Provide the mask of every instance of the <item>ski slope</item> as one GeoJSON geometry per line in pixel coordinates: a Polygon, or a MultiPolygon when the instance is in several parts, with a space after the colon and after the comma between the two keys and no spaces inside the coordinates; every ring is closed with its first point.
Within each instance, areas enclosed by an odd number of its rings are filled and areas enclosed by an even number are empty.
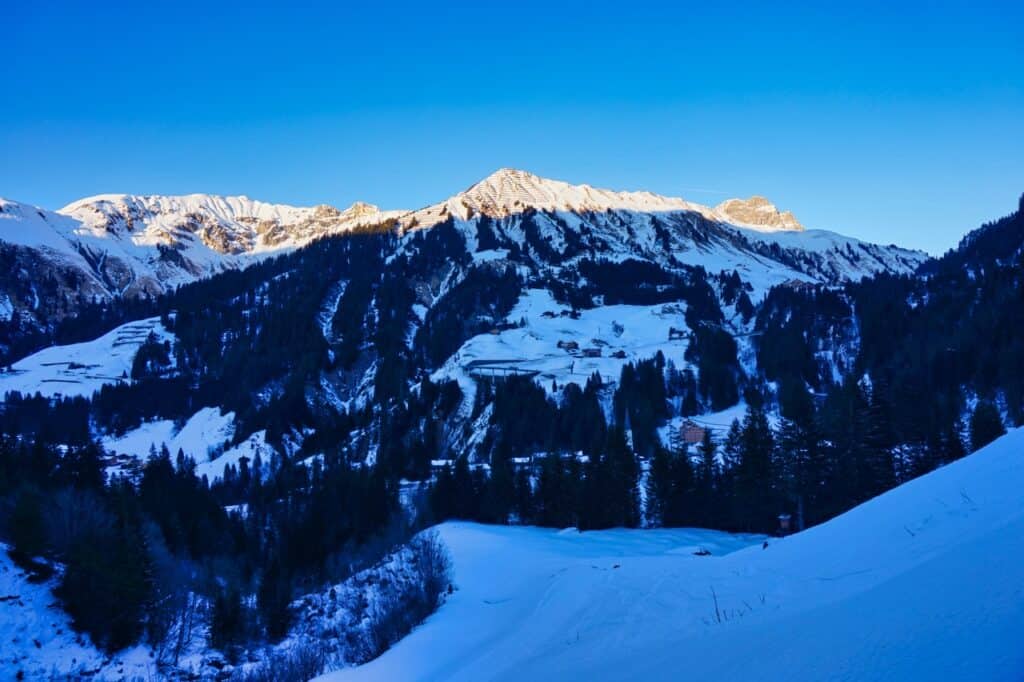
{"type": "Polygon", "coordinates": [[[328,674],[324,680],[668,680],[691,679],[752,680],[1024,680],[1024,430],[1016,430],[975,454],[889,492],[821,526],[768,544],[707,531],[609,531],[588,533],[450,523],[439,528],[453,555],[457,590],[437,613],[383,656],[364,666],[328,674]],[[700,544],[713,554],[700,558],[691,553],[700,544]]]}

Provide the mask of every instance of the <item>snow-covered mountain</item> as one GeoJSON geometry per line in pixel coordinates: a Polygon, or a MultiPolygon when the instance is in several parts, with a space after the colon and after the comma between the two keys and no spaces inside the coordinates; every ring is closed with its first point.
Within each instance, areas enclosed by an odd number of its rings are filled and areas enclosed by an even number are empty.
{"type": "Polygon", "coordinates": [[[195,194],[184,196],[99,195],[74,202],[58,211],[81,222],[75,234],[80,237],[114,238],[129,239],[133,245],[142,247],[160,245],[182,250],[203,246],[219,256],[263,253],[301,245],[317,237],[345,232],[362,225],[381,222],[402,212],[383,212],[375,206],[358,202],[344,210],[325,205],[302,207],[266,203],[243,196],[229,197],[195,194]]]}
{"type": "Polygon", "coordinates": [[[0,249],[9,265],[6,275],[0,275],[0,298],[7,302],[8,316],[17,311],[42,324],[73,311],[83,302],[115,296],[154,295],[184,283],[248,265],[259,259],[307,244],[318,237],[344,233],[363,226],[381,224],[403,212],[382,210],[368,204],[356,203],[344,210],[325,205],[303,208],[257,201],[248,198],[195,194],[184,196],[101,195],[76,201],[55,212],[0,198],[0,249]],[[53,284],[43,292],[38,284],[45,280],[53,284]]]}
{"type": "Polygon", "coordinates": [[[681,199],[665,197],[648,192],[619,192],[594,188],[589,185],[572,185],[566,182],[542,178],[522,170],[503,168],[439,204],[424,210],[424,215],[449,213],[465,219],[481,213],[493,217],[503,217],[529,210],[579,213],[618,210],[638,212],[660,212],[686,210],[696,210],[697,206],[681,199]]]}
{"type": "Polygon", "coordinates": [[[584,259],[618,262],[628,259],[646,261],[671,271],[697,265],[712,273],[735,270],[759,295],[773,285],[794,280],[835,284],[880,272],[912,273],[926,258],[925,254],[892,246],[880,246],[821,230],[805,230],[789,211],[781,212],[764,197],[728,200],[714,208],[645,191],[619,192],[547,179],[519,170],[501,169],[473,186],[441,202],[416,211],[388,211],[360,202],[342,210],[330,206],[300,207],[267,203],[243,197],[205,195],[169,196],[101,195],[76,201],[55,212],[0,198],[0,319],[18,329],[43,330],[89,302],[117,297],[149,296],[304,245],[322,236],[346,234],[358,228],[395,226],[406,235],[450,221],[463,236],[474,259],[493,260],[514,251],[537,270],[551,275],[584,259]]]}
{"type": "Polygon", "coordinates": [[[528,210],[580,213],[615,211],[627,211],[635,213],[660,213],[684,211],[696,212],[710,218],[740,226],[767,232],[786,230],[800,231],[804,229],[790,211],[781,212],[764,197],[757,196],[746,199],[730,199],[712,208],[676,197],[668,197],[645,191],[617,191],[595,188],[587,184],[574,185],[561,181],[542,178],[522,170],[503,168],[443,202],[419,212],[424,216],[451,214],[466,219],[475,214],[483,214],[493,217],[505,217],[528,210]]]}
{"type": "Polygon", "coordinates": [[[546,179],[520,170],[502,169],[467,189],[441,202],[403,216],[399,221],[405,230],[418,230],[452,219],[475,251],[525,247],[533,258],[548,265],[563,265],[585,258],[616,260],[636,258],[669,267],[700,266],[712,272],[734,269],[760,289],[792,279],[835,284],[880,272],[910,273],[928,258],[924,253],[891,246],[875,245],[824,230],[806,230],[789,211],[781,212],[765,198],[731,199],[713,207],[648,192],[618,192],[546,179]]]}
{"type": "MultiPolygon", "coordinates": [[[[353,675],[387,678],[412,670],[425,679],[595,676],[821,678],[849,670],[857,678],[948,669],[1013,680],[1022,662],[1003,635],[1022,623],[1012,579],[1020,547],[979,569],[978,555],[1018,531],[1021,432],[964,461],[963,425],[970,419],[972,448],[980,448],[985,404],[992,433],[1022,421],[1016,367],[1016,298],[992,292],[1017,291],[1019,215],[970,245],[994,253],[998,268],[973,267],[972,279],[924,276],[923,254],[808,229],[761,197],[708,207],[646,193],[610,192],[505,170],[438,204],[407,213],[302,209],[207,197],[100,197],[53,213],[10,202],[0,203],[0,311],[9,319],[70,313],[92,298],[135,295],[205,278],[164,298],[91,307],[50,338],[0,363],[3,431],[54,443],[97,442],[106,473],[138,477],[158,443],[183,456],[169,465],[220,482],[213,505],[246,515],[259,489],[240,484],[246,474],[313,491],[295,471],[373,472],[410,508],[428,504],[436,517],[590,528],[659,524],[773,530],[779,513],[793,509],[818,524],[911,477],[954,463],[816,528],[783,540],[691,530],[586,532],[442,525],[455,561],[455,590],[446,606],[387,655],[353,675]],[[745,414],[738,448],[712,463],[703,509],[670,520],[664,511],[698,493],[660,465],[697,426],[722,445],[731,424],[745,414]],[[805,403],[820,472],[805,505],[789,462],[774,445],[800,432],[778,419],[795,390],[805,403]],[[906,409],[924,390],[950,412],[933,416],[906,409]],[[868,279],[853,286],[838,286],[874,272],[922,273],[921,277],[868,279]],[[1000,366],[965,362],[991,342],[1000,366]],[[919,380],[933,375],[939,357],[948,367],[946,386],[919,380]],[[858,448],[876,433],[891,433],[891,444],[858,448]],[[908,649],[927,666],[913,669],[897,658],[908,649]],[[494,512],[490,502],[514,496],[523,500],[494,512]],[[954,344],[963,345],[961,362],[947,363],[954,344]],[[230,273],[269,254],[282,256],[230,273]],[[458,641],[439,655],[436,642],[458,641]],[[756,481],[746,475],[762,457],[756,481]]],[[[39,623],[47,592],[25,587],[29,576],[0,561],[10,599],[0,601],[17,647],[0,669],[36,671],[96,668],[99,653],[69,636],[62,618],[39,623]]],[[[291,608],[299,617],[280,647],[308,641],[330,650],[332,666],[370,659],[394,641],[395,632],[357,658],[337,634],[365,624],[367,584],[392,585],[387,568],[306,595],[291,608]]],[[[326,523],[307,525],[311,548],[337,518],[330,505],[310,504],[326,523]]],[[[195,652],[204,671],[226,665],[197,633],[195,652]]],[[[150,657],[142,653],[110,660],[115,678],[150,657]]],[[[375,483],[355,507],[382,499],[375,483]]],[[[334,489],[318,488],[324,499],[342,500],[334,489]]]]}

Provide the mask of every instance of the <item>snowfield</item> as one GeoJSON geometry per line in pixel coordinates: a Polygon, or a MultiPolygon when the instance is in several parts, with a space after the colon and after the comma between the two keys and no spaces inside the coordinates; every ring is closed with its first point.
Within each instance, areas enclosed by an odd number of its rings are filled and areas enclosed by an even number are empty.
{"type": "Polygon", "coordinates": [[[150,333],[154,333],[159,341],[174,341],[173,335],[164,328],[158,316],[125,324],[92,341],[46,348],[13,364],[9,371],[0,372],[0,397],[13,390],[28,395],[39,393],[46,397],[90,396],[105,384],[128,383],[135,355],[150,333]]]}
{"type": "Polygon", "coordinates": [[[766,549],[758,539],[697,530],[575,532],[447,522],[438,528],[453,554],[457,590],[435,615],[384,655],[367,665],[326,675],[324,680],[660,680],[697,679],[748,680],[1024,680],[1024,431],[1018,428],[979,452],[893,490],[825,524],[784,539],[769,539],[766,549]],[[694,556],[697,547],[707,548],[712,556],[694,556]]]}
{"type": "Polygon", "coordinates": [[[542,289],[527,289],[506,319],[514,325],[525,319],[526,326],[504,330],[497,334],[485,333],[470,338],[433,376],[434,380],[457,379],[464,393],[470,396],[475,389],[471,377],[534,374],[540,386],[550,391],[554,380],[561,387],[571,382],[583,387],[596,371],[606,383],[618,382],[624,364],[652,357],[660,351],[681,369],[689,365],[683,357],[689,342],[684,339],[668,340],[669,327],[687,329],[684,321],[685,303],[660,304],[652,306],[612,305],[579,311],[579,319],[557,315],[561,311],[568,311],[567,307],[556,302],[549,291],[542,289]],[[590,348],[600,349],[601,357],[585,357],[581,351],[590,348]],[[579,349],[571,351],[557,347],[560,342],[574,342],[579,349]],[[612,357],[618,351],[622,351],[623,358],[612,357]],[[545,313],[555,313],[555,317],[545,317],[545,313]]]}
{"type": "Polygon", "coordinates": [[[173,462],[179,449],[196,463],[195,474],[200,477],[206,476],[210,482],[223,476],[225,465],[231,464],[237,467],[242,457],[247,457],[251,463],[257,455],[269,466],[274,450],[266,441],[266,431],[258,431],[233,447],[225,447],[235,436],[235,414],[231,412],[223,413],[219,408],[209,407],[198,411],[180,428],[171,420],[160,420],[146,423],[120,436],[107,436],[101,439],[104,449],[116,455],[124,455],[144,463],[149,457],[151,446],[158,450],[165,444],[172,455],[173,462]]]}

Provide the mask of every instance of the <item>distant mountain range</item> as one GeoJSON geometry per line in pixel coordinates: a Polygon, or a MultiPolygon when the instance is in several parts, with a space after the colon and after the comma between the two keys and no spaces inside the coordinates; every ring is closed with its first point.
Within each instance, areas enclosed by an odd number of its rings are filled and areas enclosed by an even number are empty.
{"type": "Polygon", "coordinates": [[[43,329],[75,311],[83,302],[163,293],[174,287],[298,248],[318,238],[371,228],[407,233],[452,219],[466,236],[473,253],[518,245],[549,265],[564,264],[582,256],[617,259],[632,257],[663,264],[699,265],[711,270],[734,269],[759,287],[789,279],[835,283],[879,272],[910,273],[927,258],[922,252],[871,244],[822,230],[806,230],[789,211],[781,212],[765,198],[731,199],[713,207],[648,192],[617,192],[541,178],[523,171],[502,169],[467,189],[439,203],[417,210],[385,210],[359,202],[343,210],[325,205],[301,208],[249,199],[200,194],[181,196],[102,195],[78,200],[55,212],[0,198],[0,320],[43,329]],[[537,228],[524,230],[524,217],[537,228]]]}

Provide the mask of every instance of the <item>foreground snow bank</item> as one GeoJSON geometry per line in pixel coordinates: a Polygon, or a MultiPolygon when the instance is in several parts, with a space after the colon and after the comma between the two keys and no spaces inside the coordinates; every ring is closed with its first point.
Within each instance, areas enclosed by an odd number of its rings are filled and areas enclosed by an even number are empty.
{"type": "Polygon", "coordinates": [[[733,551],[752,540],[704,531],[614,531],[583,533],[449,523],[439,529],[453,556],[458,590],[439,612],[383,656],[363,667],[337,672],[330,679],[356,680],[609,679],[743,679],[776,680],[843,679],[955,679],[1018,680],[1024,678],[1024,494],[1024,430],[1016,430],[975,454],[889,492],[832,521],[798,535],[733,551]],[[713,553],[705,558],[691,554],[700,545],[713,553]]]}

